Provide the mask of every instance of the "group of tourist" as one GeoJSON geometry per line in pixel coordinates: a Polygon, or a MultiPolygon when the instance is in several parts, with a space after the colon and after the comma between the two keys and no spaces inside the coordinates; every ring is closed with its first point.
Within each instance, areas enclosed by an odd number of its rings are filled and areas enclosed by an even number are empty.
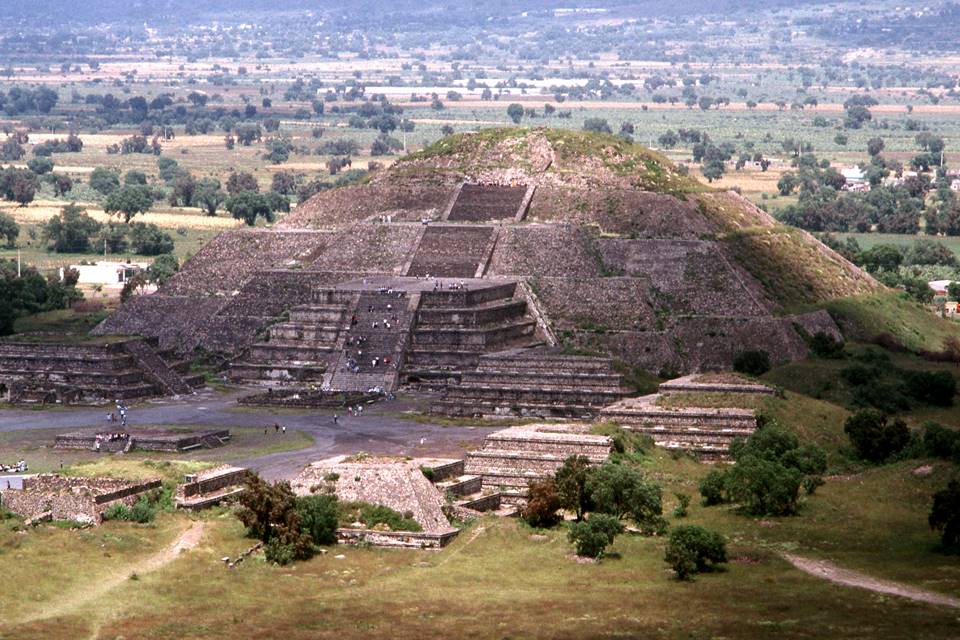
{"type": "MultiPolygon", "coordinates": [[[[466,291],[468,287],[464,280],[460,279],[459,282],[451,282],[447,283],[446,289],[453,291],[466,291]]],[[[443,284],[438,278],[434,283],[433,291],[436,292],[445,290],[443,284]]]]}
{"type": "Polygon", "coordinates": [[[0,464],[0,473],[22,473],[27,471],[28,469],[27,463],[23,460],[19,460],[15,465],[8,465],[0,464]]]}
{"type": "Polygon", "coordinates": [[[127,424],[127,418],[128,408],[120,399],[116,399],[116,411],[107,414],[106,419],[108,423],[115,423],[119,421],[122,427],[126,428],[127,424]]]}
{"type": "MultiPolygon", "coordinates": [[[[275,433],[280,433],[285,435],[287,429],[285,425],[281,425],[275,422],[273,426],[275,433]]],[[[269,430],[269,426],[264,426],[264,435],[267,435],[269,430]]]]}
{"type": "Polygon", "coordinates": [[[122,432],[113,432],[109,433],[100,433],[96,434],[94,447],[95,451],[100,451],[103,442],[110,442],[125,441],[129,439],[129,434],[122,432]]]}

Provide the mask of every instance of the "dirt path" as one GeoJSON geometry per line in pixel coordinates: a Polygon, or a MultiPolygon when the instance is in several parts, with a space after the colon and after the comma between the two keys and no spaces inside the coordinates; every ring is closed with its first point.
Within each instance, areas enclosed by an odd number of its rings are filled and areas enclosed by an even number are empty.
{"type": "Polygon", "coordinates": [[[169,545],[154,555],[133,564],[117,569],[113,573],[98,580],[93,584],[60,598],[53,604],[40,610],[35,614],[19,621],[21,623],[59,617],[70,614],[99,598],[129,580],[132,574],[142,575],[158,570],[176,559],[181,552],[194,548],[200,543],[204,529],[204,522],[198,521],[192,523],[169,545]]]}
{"type": "Polygon", "coordinates": [[[845,569],[825,560],[819,560],[783,553],[783,557],[795,567],[809,574],[841,585],[865,589],[874,592],[902,597],[921,602],[956,608],[960,608],[960,599],[937,593],[920,589],[897,582],[880,579],[851,570],[845,569]]]}

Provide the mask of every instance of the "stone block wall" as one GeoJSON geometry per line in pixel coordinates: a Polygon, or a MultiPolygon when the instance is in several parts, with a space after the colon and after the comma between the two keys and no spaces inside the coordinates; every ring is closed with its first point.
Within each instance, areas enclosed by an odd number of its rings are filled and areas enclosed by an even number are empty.
{"type": "Polygon", "coordinates": [[[131,506],[138,500],[140,495],[161,486],[161,480],[134,482],[112,478],[78,478],[53,475],[42,475],[24,478],[23,489],[8,489],[0,491],[0,505],[25,518],[33,518],[50,511],[54,520],[75,520],[100,524],[103,512],[113,504],[122,503],[131,506]]]}

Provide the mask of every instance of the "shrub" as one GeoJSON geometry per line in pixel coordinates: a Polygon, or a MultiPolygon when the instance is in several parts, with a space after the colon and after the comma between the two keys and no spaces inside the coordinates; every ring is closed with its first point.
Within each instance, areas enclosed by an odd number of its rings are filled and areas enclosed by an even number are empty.
{"type": "Polygon", "coordinates": [[[156,514],[156,508],[146,497],[141,497],[133,506],[132,508],[122,503],[117,503],[110,506],[103,514],[103,520],[109,520],[124,521],[142,523],[152,522],[156,514]]]}
{"type": "Polygon", "coordinates": [[[682,493],[676,493],[675,496],[678,502],[673,511],[674,518],[683,518],[687,516],[690,502],[690,496],[682,493]]]}
{"type": "Polygon", "coordinates": [[[922,427],[922,438],[923,452],[927,455],[934,457],[948,459],[960,455],[960,432],[956,431],[933,422],[927,422],[922,427]]]}
{"type": "Polygon", "coordinates": [[[547,528],[554,526],[561,519],[557,512],[562,506],[562,502],[558,493],[555,481],[549,478],[541,481],[533,481],[529,483],[529,489],[528,501],[521,511],[521,517],[529,524],[534,527],[547,528]]]}
{"type": "Polygon", "coordinates": [[[703,499],[703,505],[708,506],[717,505],[727,502],[728,498],[725,487],[725,476],[724,472],[718,469],[711,469],[701,480],[699,486],[699,491],[703,499]]]}
{"type": "Polygon", "coordinates": [[[283,543],[276,537],[266,544],[265,549],[265,559],[269,562],[283,566],[289,564],[295,560],[295,551],[292,545],[283,543]]]}
{"type": "Polygon", "coordinates": [[[854,364],[840,370],[840,376],[848,383],[855,386],[864,385],[872,382],[880,378],[882,372],[877,367],[860,364],[854,364]]]}
{"type": "Polygon", "coordinates": [[[960,482],[952,480],[945,489],[937,492],[933,497],[933,503],[928,520],[930,527],[935,530],[941,532],[941,543],[947,550],[960,552],[960,482]]]}
{"type": "Polygon", "coordinates": [[[770,370],[771,366],[769,355],[765,350],[746,350],[737,355],[733,363],[733,367],[735,371],[749,375],[758,376],[770,370]]]}
{"type": "Polygon", "coordinates": [[[903,450],[910,440],[910,433],[904,421],[898,418],[891,420],[884,414],[874,409],[864,409],[849,417],[845,422],[844,429],[859,457],[871,462],[880,463],[903,450]]]}
{"type": "Polygon", "coordinates": [[[421,525],[412,519],[412,514],[402,514],[388,507],[361,502],[339,503],[339,522],[350,523],[358,521],[370,528],[380,525],[392,531],[422,531],[421,525]]]}
{"type": "Polygon", "coordinates": [[[665,561],[674,569],[679,579],[684,580],[697,573],[713,570],[718,565],[727,562],[725,542],[720,534],[696,525],[683,525],[674,528],[671,532],[665,555],[665,561]]]}
{"type": "Polygon", "coordinates": [[[109,508],[105,510],[102,516],[104,520],[131,521],[130,512],[130,508],[126,505],[122,503],[117,503],[110,506],[109,508]]]}
{"type": "Polygon", "coordinates": [[[597,513],[592,515],[588,520],[571,524],[568,536],[569,540],[575,545],[577,555],[585,557],[601,558],[605,550],[613,541],[617,535],[623,531],[623,526],[615,516],[597,513]]]}
{"type": "Polygon", "coordinates": [[[130,511],[130,519],[135,522],[140,523],[146,523],[150,522],[154,519],[156,512],[155,508],[149,501],[144,498],[140,498],[134,505],[130,511]]]}
{"type": "Polygon", "coordinates": [[[336,529],[338,525],[337,498],[333,495],[312,495],[297,498],[295,507],[300,520],[300,528],[303,533],[309,534],[314,544],[319,545],[327,545],[336,543],[336,529]]]}
{"type": "Polygon", "coordinates": [[[727,472],[726,485],[732,500],[741,504],[745,511],[753,515],[790,515],[796,513],[803,476],[799,470],[788,468],[778,461],[764,459],[751,454],[737,459],[737,464],[727,472]]]}
{"type": "Polygon", "coordinates": [[[917,401],[936,406],[952,406],[957,387],[955,378],[949,371],[917,371],[909,373],[906,377],[906,388],[910,396],[917,401]]]}
{"type": "Polygon", "coordinates": [[[842,357],[844,352],[844,342],[841,340],[836,340],[830,335],[823,332],[818,332],[810,338],[809,343],[810,350],[815,356],[830,359],[837,359],[842,357]]]}

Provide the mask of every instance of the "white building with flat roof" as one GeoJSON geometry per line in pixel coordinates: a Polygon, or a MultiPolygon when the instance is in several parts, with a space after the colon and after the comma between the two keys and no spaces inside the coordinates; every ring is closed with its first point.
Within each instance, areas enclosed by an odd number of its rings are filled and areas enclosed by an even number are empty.
{"type": "MultiPolygon", "coordinates": [[[[79,275],[78,284],[85,285],[109,285],[121,286],[129,279],[149,266],[148,263],[100,261],[92,264],[82,264],[70,265],[70,269],[78,271],[79,275]]],[[[61,268],[59,277],[63,278],[65,269],[61,268]]]]}

